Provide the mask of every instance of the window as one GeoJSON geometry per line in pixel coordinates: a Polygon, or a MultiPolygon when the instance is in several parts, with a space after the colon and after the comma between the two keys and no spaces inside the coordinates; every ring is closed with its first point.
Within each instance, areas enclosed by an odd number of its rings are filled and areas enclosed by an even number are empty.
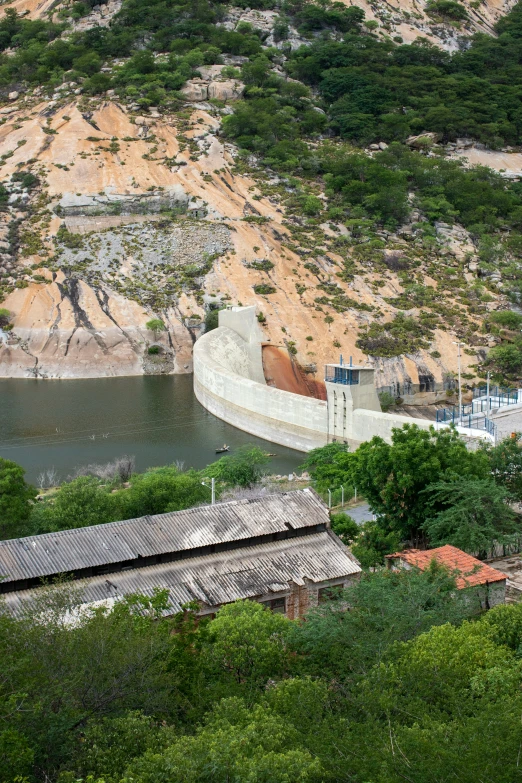
{"type": "Polygon", "coordinates": [[[276,613],[285,614],[286,612],[286,599],[283,597],[268,601],[262,602],[263,605],[271,609],[272,612],[276,613]]]}
{"type": "Polygon", "coordinates": [[[344,587],[343,583],[339,585],[331,586],[319,589],[318,594],[318,598],[319,604],[339,597],[341,591],[344,587]]]}

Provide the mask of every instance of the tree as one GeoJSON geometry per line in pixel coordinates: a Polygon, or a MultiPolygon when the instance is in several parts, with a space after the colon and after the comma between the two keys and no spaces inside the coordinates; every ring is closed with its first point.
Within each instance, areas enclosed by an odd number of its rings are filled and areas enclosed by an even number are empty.
{"type": "Polygon", "coordinates": [[[434,564],[427,571],[399,571],[381,570],[363,575],[360,580],[333,598],[308,612],[307,621],[292,628],[291,643],[299,653],[306,655],[305,665],[330,677],[338,677],[344,681],[367,673],[387,655],[393,644],[409,640],[426,631],[432,626],[452,621],[456,622],[471,613],[476,607],[466,603],[462,595],[455,595],[455,579],[446,569],[434,564]]]}
{"type": "Polygon", "coordinates": [[[11,315],[10,311],[4,308],[0,308],[0,329],[4,329],[8,326],[10,321],[11,315]]]}
{"type": "Polygon", "coordinates": [[[132,479],[130,488],[119,492],[117,496],[117,501],[120,505],[122,517],[125,519],[180,510],[199,504],[208,502],[208,489],[202,486],[199,474],[195,471],[180,472],[174,465],[152,469],[142,474],[135,475],[132,479]]]}
{"type": "Polygon", "coordinates": [[[489,461],[492,476],[497,483],[506,488],[512,497],[516,500],[522,500],[522,434],[518,433],[513,437],[508,437],[499,442],[496,446],[488,445],[484,447],[489,461]]]}
{"type": "Polygon", "coordinates": [[[233,781],[244,781],[248,783],[320,783],[324,778],[320,762],[305,748],[300,745],[299,734],[293,726],[264,705],[257,705],[250,709],[237,697],[222,700],[207,717],[203,726],[199,728],[194,736],[181,737],[162,753],[149,752],[131,764],[124,780],[140,783],[155,783],[159,780],[168,780],[172,783],[229,783],[233,781]]]}
{"type": "Polygon", "coordinates": [[[17,537],[26,534],[26,530],[36,492],[34,488],[24,481],[25,470],[14,462],[0,458],[0,537],[3,539],[17,537]]]}
{"type": "Polygon", "coordinates": [[[358,536],[352,547],[352,552],[359,561],[363,568],[373,568],[384,565],[385,559],[385,555],[393,553],[401,548],[401,542],[399,534],[393,530],[387,530],[377,521],[372,520],[366,522],[360,527],[358,536]]]}
{"type": "MultiPolygon", "coordinates": [[[[115,717],[129,710],[141,709],[151,714],[162,714],[181,705],[176,695],[179,682],[176,671],[166,671],[172,640],[169,621],[161,618],[165,607],[165,596],[130,597],[111,608],[84,606],[81,613],[76,612],[74,624],[65,620],[78,601],[79,595],[73,585],[63,584],[44,589],[36,599],[28,597],[17,620],[0,611],[0,655],[2,662],[2,679],[0,685],[0,711],[2,723],[17,735],[0,741],[0,779],[9,783],[26,774],[31,753],[35,759],[30,779],[54,779],[67,761],[70,765],[76,750],[81,746],[79,732],[105,717],[115,717]],[[16,761],[15,775],[6,775],[16,761]]],[[[129,747],[132,728],[128,726],[119,741],[129,747]]],[[[134,745],[139,752],[141,737],[136,736],[134,745]]],[[[116,737],[116,726],[111,734],[116,737]]]]}
{"type": "Polygon", "coordinates": [[[258,482],[261,478],[269,461],[268,455],[256,446],[245,445],[236,450],[234,454],[226,455],[210,465],[200,473],[205,477],[213,477],[229,486],[249,487],[258,482]]]}
{"type": "Polygon", "coordinates": [[[458,477],[451,480],[437,482],[427,487],[422,493],[428,500],[427,517],[422,527],[426,532],[431,544],[435,546],[450,544],[483,558],[497,544],[507,543],[513,539],[514,535],[522,533],[522,526],[507,502],[509,492],[489,478],[458,477]],[[435,511],[430,514],[430,508],[435,511]]]}
{"type": "Polygon", "coordinates": [[[392,443],[388,444],[378,436],[360,446],[355,453],[356,457],[353,469],[353,479],[358,489],[367,499],[372,510],[378,517],[378,522],[385,532],[395,531],[402,541],[413,541],[416,546],[424,540],[425,534],[422,527],[427,517],[428,497],[421,492],[431,484],[453,475],[484,477],[488,474],[488,460],[483,452],[469,452],[464,442],[454,429],[434,430],[424,430],[415,425],[406,424],[403,428],[393,428],[392,433],[392,443]]]}
{"type": "Polygon", "coordinates": [[[61,486],[57,492],[35,506],[31,518],[31,525],[33,533],[41,533],[95,525],[119,520],[119,509],[116,499],[102,483],[99,479],[92,476],[82,476],[61,486]]]}
{"type": "Polygon", "coordinates": [[[330,489],[337,489],[341,486],[345,486],[345,496],[348,497],[353,491],[354,483],[352,469],[356,458],[354,454],[348,452],[345,444],[334,442],[324,446],[311,450],[300,469],[310,471],[311,478],[315,481],[319,491],[324,492],[330,489]]]}
{"type": "Polygon", "coordinates": [[[490,351],[487,358],[487,363],[496,367],[501,373],[509,378],[519,377],[518,376],[522,370],[522,350],[515,344],[502,344],[493,347],[490,351]]]}
{"type": "Polygon", "coordinates": [[[519,313],[512,310],[498,310],[500,311],[495,311],[489,314],[487,320],[502,327],[512,330],[519,330],[522,325],[522,314],[519,313]]]}
{"type": "Polygon", "coordinates": [[[131,761],[149,751],[160,752],[177,738],[171,726],[160,725],[150,716],[145,715],[140,711],[136,710],[117,717],[106,717],[89,722],[84,732],[75,763],[76,770],[80,771],[83,778],[102,776],[106,781],[119,783],[131,761]]]}
{"type": "Polygon", "coordinates": [[[153,318],[146,323],[146,328],[154,334],[155,339],[157,339],[160,333],[166,330],[165,323],[161,319],[157,318],[153,318]]]}
{"type": "Polygon", "coordinates": [[[290,621],[281,614],[273,613],[262,604],[251,601],[237,601],[221,608],[209,629],[210,642],[207,649],[210,658],[217,671],[224,673],[236,683],[246,686],[248,690],[262,688],[270,677],[283,675],[289,664],[289,655],[286,642],[290,627],[290,621]]]}
{"type": "Polygon", "coordinates": [[[345,544],[348,545],[356,538],[360,531],[360,529],[356,522],[347,514],[343,513],[337,513],[330,516],[332,529],[336,535],[338,535],[345,544]]]}
{"type": "Polygon", "coordinates": [[[212,308],[207,311],[205,317],[205,333],[206,333],[215,329],[219,327],[219,312],[221,308],[212,308]]]}

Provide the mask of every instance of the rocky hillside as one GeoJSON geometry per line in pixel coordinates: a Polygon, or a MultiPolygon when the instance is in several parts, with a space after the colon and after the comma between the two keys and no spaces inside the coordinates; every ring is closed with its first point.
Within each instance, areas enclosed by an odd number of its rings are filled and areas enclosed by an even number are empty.
{"type": "MultiPolygon", "coordinates": [[[[215,29],[256,39],[257,53],[240,55],[222,49],[190,64],[190,45],[178,47],[176,66],[183,75],[173,86],[154,87],[158,106],[142,98],[131,77],[121,86],[130,57],[110,57],[36,78],[16,79],[6,75],[0,125],[1,220],[0,243],[0,363],[0,376],[58,378],[191,371],[191,350],[211,309],[230,304],[256,304],[267,342],[282,346],[312,376],[341,353],[357,362],[369,359],[379,370],[379,382],[443,380],[456,371],[456,340],[465,343],[463,367],[470,382],[481,374],[488,350],[510,336],[488,322],[488,312],[509,306],[500,265],[489,265],[482,234],[433,201],[450,196],[427,192],[421,174],[405,190],[402,214],[367,213],[379,193],[345,203],[346,185],[337,185],[341,171],[331,163],[335,156],[363,155],[383,172],[397,167],[389,161],[394,139],[376,130],[383,140],[351,140],[324,125],[330,113],[319,84],[302,85],[301,62],[291,54],[319,40],[343,41],[334,21],[308,32],[299,15],[285,17],[274,2],[269,9],[225,8],[215,29]],[[258,89],[269,97],[271,78],[294,92],[294,116],[309,129],[289,146],[304,145],[298,164],[282,163],[248,141],[254,132],[233,130],[258,89]],[[251,63],[267,50],[270,55],[264,76],[252,76],[251,63]],[[163,321],[164,329],[147,327],[152,319],[163,321]]],[[[353,19],[360,35],[380,46],[412,42],[418,35],[450,51],[466,48],[473,31],[493,32],[493,23],[514,4],[497,2],[449,4],[466,8],[466,17],[457,21],[458,10],[406,2],[357,4],[367,16],[353,19]]],[[[98,7],[18,0],[2,8],[59,27],[49,51],[101,29],[112,30],[127,6],[115,0],[98,7]]],[[[521,171],[516,146],[497,154],[484,143],[427,131],[408,137],[403,153],[424,162],[490,156],[489,163],[502,170],[512,155],[511,177],[521,171]]],[[[16,37],[2,55],[4,74],[19,51],[16,37]]],[[[389,204],[401,201],[391,180],[379,185],[389,204]]],[[[157,70],[172,54],[154,50],[151,61],[157,70]]],[[[504,264],[513,266],[515,249],[509,246],[504,264]]],[[[490,240],[492,259],[500,240],[490,240]]],[[[490,187],[503,190],[496,178],[490,187]]]]}

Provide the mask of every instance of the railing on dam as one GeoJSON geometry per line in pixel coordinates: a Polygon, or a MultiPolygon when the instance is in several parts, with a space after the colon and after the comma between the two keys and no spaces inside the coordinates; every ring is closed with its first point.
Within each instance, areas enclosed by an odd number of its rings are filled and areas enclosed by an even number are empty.
{"type": "Polygon", "coordinates": [[[325,382],[336,383],[346,385],[355,385],[359,384],[359,370],[348,367],[327,366],[325,372],[325,382]]]}

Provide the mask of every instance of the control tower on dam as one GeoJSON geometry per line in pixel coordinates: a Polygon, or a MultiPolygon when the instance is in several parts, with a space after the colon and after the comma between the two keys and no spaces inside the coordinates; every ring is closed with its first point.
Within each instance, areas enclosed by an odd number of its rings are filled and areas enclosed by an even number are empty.
{"type": "MultiPolygon", "coordinates": [[[[393,428],[414,423],[427,430],[434,423],[430,421],[382,412],[374,381],[374,371],[371,367],[340,364],[327,364],[325,371],[325,399],[285,390],[267,384],[263,367],[262,336],[256,316],[256,307],[230,307],[219,312],[219,326],[198,339],[194,347],[194,391],[197,399],[204,407],[219,418],[236,427],[266,440],[305,452],[335,440],[355,446],[378,434],[389,442],[393,428]]],[[[467,430],[466,436],[488,438],[487,432],[467,430]]]]}

